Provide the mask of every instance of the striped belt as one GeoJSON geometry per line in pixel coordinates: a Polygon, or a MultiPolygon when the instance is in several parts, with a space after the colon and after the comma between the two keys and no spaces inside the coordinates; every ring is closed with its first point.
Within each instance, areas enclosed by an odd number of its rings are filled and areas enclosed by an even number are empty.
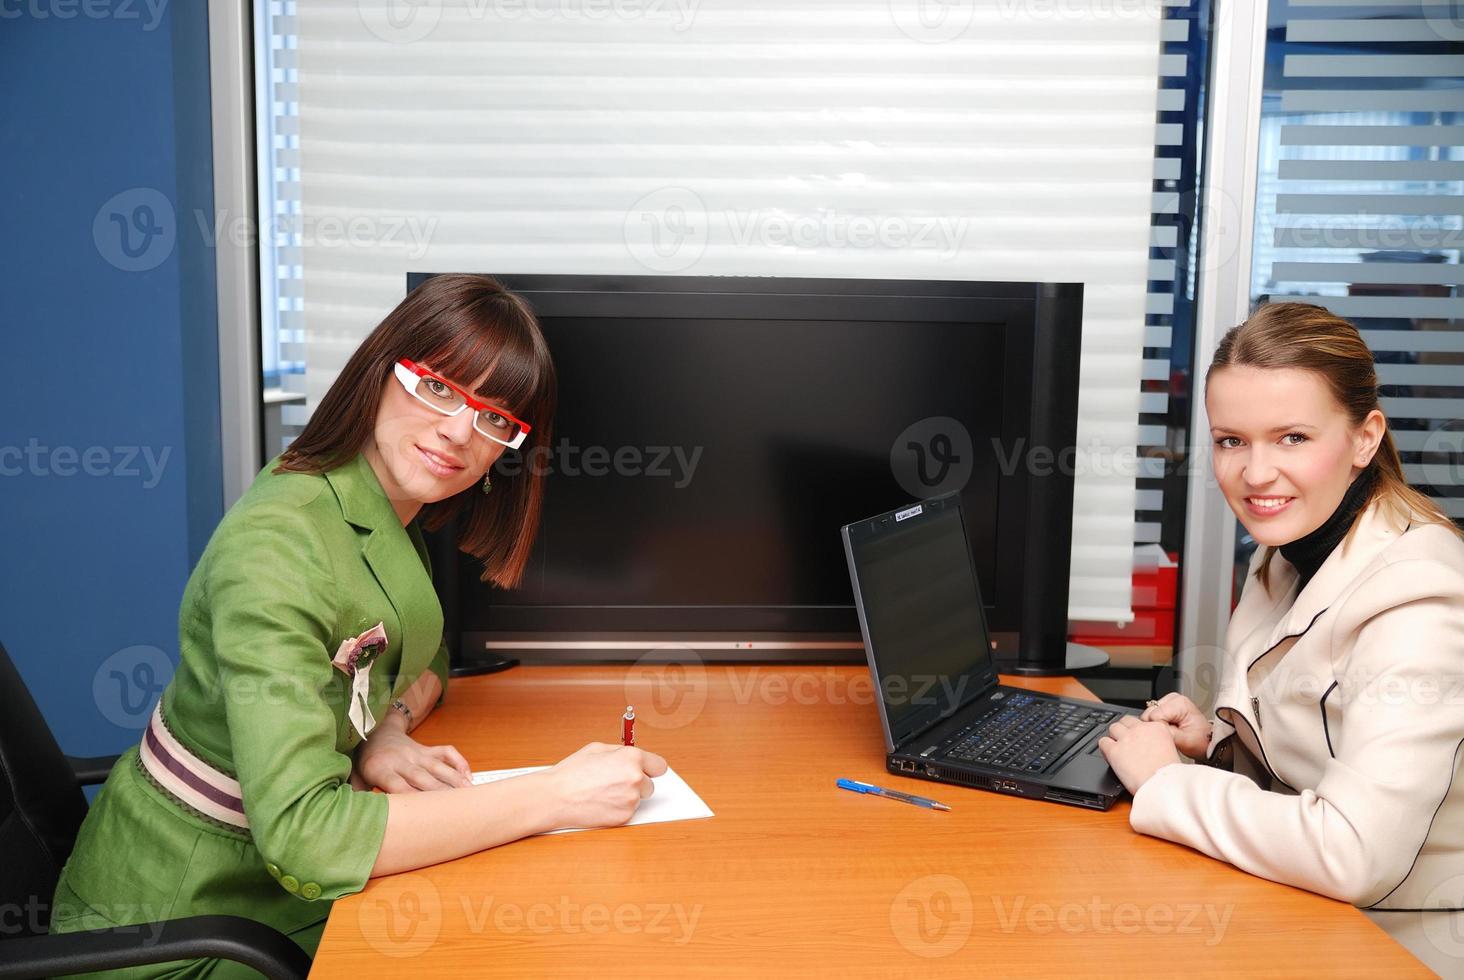
{"type": "Polygon", "coordinates": [[[240,830],[247,830],[249,826],[243,806],[241,788],[238,781],[215,768],[191,752],[173,735],[164,722],[160,700],[151,717],[140,746],[139,757],[143,767],[163,791],[182,804],[206,816],[240,830]]]}

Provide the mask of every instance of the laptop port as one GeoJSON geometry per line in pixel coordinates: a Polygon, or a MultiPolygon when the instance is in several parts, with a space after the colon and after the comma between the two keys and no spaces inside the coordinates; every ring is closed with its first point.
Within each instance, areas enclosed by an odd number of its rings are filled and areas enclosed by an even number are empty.
{"type": "Polygon", "coordinates": [[[1048,789],[1044,796],[1046,800],[1072,805],[1101,810],[1105,808],[1101,802],[1095,798],[1067,792],[1055,789],[1048,789]]]}

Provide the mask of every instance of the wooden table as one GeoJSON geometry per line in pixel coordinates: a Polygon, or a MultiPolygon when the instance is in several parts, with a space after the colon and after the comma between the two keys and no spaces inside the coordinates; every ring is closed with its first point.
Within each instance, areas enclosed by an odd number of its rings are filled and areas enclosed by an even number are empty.
{"type": "MultiPolygon", "coordinates": [[[[1126,801],[1103,813],[887,775],[869,671],[860,666],[642,666],[520,667],[506,673],[453,681],[449,699],[419,730],[424,742],[456,744],[476,770],[553,763],[591,740],[615,742],[625,704],[636,706],[639,746],[662,753],[715,812],[714,818],[530,838],[421,871],[373,880],[363,892],[335,903],[316,960],[312,977],[421,976],[529,977],[1046,976],[1084,972],[1101,975],[1430,976],[1419,962],[1352,906],[1251,876],[1181,846],[1131,832],[1126,801]],[[841,775],[938,798],[954,809],[938,812],[835,789],[841,775]]],[[[1068,696],[1090,696],[1075,679],[1003,680],[1068,696]]]]}

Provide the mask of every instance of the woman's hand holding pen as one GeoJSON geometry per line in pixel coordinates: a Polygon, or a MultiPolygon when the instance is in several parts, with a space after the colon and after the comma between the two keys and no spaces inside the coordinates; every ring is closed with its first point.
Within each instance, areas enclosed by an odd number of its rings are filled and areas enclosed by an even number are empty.
{"type": "Polygon", "coordinates": [[[595,742],[586,745],[546,771],[557,806],[554,827],[577,827],[584,828],[618,826],[630,819],[642,799],[650,797],[655,789],[650,777],[664,774],[668,765],[662,756],[638,748],[595,742]]]}
{"type": "Polygon", "coordinates": [[[1200,760],[1206,757],[1211,737],[1212,723],[1190,699],[1176,692],[1171,692],[1156,702],[1152,701],[1140,717],[1142,721],[1160,721],[1170,725],[1175,747],[1181,752],[1193,759],[1200,760]]]}
{"type": "Polygon", "coordinates": [[[428,746],[418,742],[405,732],[405,719],[399,712],[389,711],[358,749],[350,783],[357,789],[379,788],[388,793],[404,793],[465,787],[471,785],[471,768],[463,756],[452,746],[428,746]]]}

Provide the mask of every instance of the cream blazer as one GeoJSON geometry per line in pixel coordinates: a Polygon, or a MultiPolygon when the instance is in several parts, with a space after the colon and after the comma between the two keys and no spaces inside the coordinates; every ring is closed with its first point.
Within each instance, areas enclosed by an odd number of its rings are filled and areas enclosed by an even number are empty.
{"type": "Polygon", "coordinates": [[[1374,503],[1363,512],[1352,539],[1332,552],[1298,596],[1296,569],[1276,552],[1272,555],[1270,595],[1255,577],[1261,551],[1253,558],[1240,602],[1229,623],[1209,754],[1231,734],[1259,764],[1270,791],[1243,774],[1205,765],[1176,764],[1163,767],[1137,791],[1129,814],[1133,830],[1184,844],[1259,876],[1367,907],[1387,909],[1464,909],[1464,780],[1459,773],[1464,734],[1464,543],[1445,526],[1413,524],[1402,530],[1389,525],[1374,503]]]}

